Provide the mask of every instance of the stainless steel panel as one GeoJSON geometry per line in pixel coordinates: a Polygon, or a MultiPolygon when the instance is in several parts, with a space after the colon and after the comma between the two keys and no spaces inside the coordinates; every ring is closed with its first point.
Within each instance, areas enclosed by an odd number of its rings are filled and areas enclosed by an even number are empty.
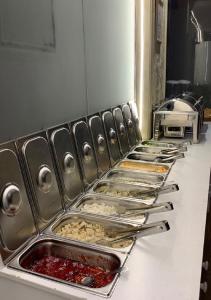
{"type": "MultiPolygon", "coordinates": [[[[135,228],[139,224],[132,223],[125,221],[124,222],[114,218],[107,218],[102,216],[98,216],[89,214],[75,212],[71,212],[66,214],[55,222],[48,228],[46,229],[45,233],[58,236],[57,232],[66,225],[70,224],[71,231],[73,228],[75,233],[78,230],[82,235],[81,237],[76,233],[77,239],[69,236],[66,237],[62,236],[63,239],[79,241],[83,244],[98,245],[104,249],[111,249],[110,246],[105,246],[105,242],[101,244],[100,240],[103,238],[101,236],[98,242],[98,237],[96,233],[93,233],[91,236],[87,234],[83,235],[83,231],[86,227],[83,222],[90,224],[96,225],[104,228],[106,233],[109,233],[112,227],[112,230],[117,229],[127,230],[128,229],[135,228]],[[83,228],[77,228],[75,223],[80,223],[83,228]],[[91,241],[92,239],[97,241],[91,241]]],[[[112,249],[125,253],[129,253],[134,245],[134,240],[132,239],[125,243],[116,245],[113,245],[112,249]]]]}
{"type": "Polygon", "coordinates": [[[93,187],[90,191],[90,193],[97,193],[119,198],[126,198],[133,200],[145,201],[150,204],[154,203],[157,197],[156,191],[154,194],[154,189],[153,187],[145,186],[141,186],[135,185],[119,182],[113,182],[106,180],[101,180],[93,186],[93,187]],[[143,193],[149,190],[153,191],[149,194],[145,194],[143,193]]]}
{"type": "Polygon", "coordinates": [[[115,129],[115,125],[112,113],[109,111],[107,111],[102,114],[102,118],[105,131],[106,135],[107,142],[110,156],[111,164],[112,166],[117,162],[120,160],[121,156],[119,145],[117,138],[117,134],[115,129]]]}
{"type": "Polygon", "coordinates": [[[124,121],[121,109],[118,107],[113,109],[113,113],[115,124],[116,129],[122,155],[125,155],[130,149],[128,139],[127,132],[126,128],[124,124],[124,121]]]}
{"type": "Polygon", "coordinates": [[[160,106],[158,110],[161,111],[173,111],[177,112],[181,111],[182,112],[188,112],[197,111],[193,104],[183,99],[178,98],[174,98],[165,102],[160,106]]]}
{"type": "Polygon", "coordinates": [[[121,212],[121,208],[126,209],[135,208],[133,209],[140,208],[140,201],[133,201],[126,199],[119,199],[115,197],[106,196],[106,195],[87,194],[79,199],[73,206],[72,209],[75,210],[82,212],[111,217],[123,218],[129,222],[135,222],[141,224],[145,223],[147,216],[141,213],[137,214],[134,216],[127,216],[127,214],[121,212]],[[93,205],[98,205],[98,209],[94,209],[93,205]],[[109,210],[107,209],[110,208],[109,210]]]}
{"type": "Polygon", "coordinates": [[[83,121],[79,121],[73,125],[73,132],[75,140],[79,160],[83,174],[84,182],[86,186],[88,186],[94,182],[97,178],[97,165],[92,145],[92,143],[87,124],[83,121]]]}
{"type": "Polygon", "coordinates": [[[89,119],[89,125],[91,133],[94,149],[95,151],[98,168],[99,175],[101,175],[110,169],[110,160],[104,130],[101,118],[98,116],[94,116],[89,119]]]}
{"type": "Polygon", "coordinates": [[[135,126],[134,121],[133,121],[129,105],[128,104],[124,104],[123,106],[122,104],[122,111],[124,119],[128,134],[129,143],[131,147],[135,146],[137,144],[137,140],[135,126]]]}
{"type": "Polygon", "coordinates": [[[110,170],[105,176],[104,179],[113,181],[114,182],[122,182],[129,183],[135,185],[147,185],[154,186],[158,187],[163,185],[165,178],[164,176],[156,174],[144,173],[134,170],[135,171],[130,171],[119,169],[112,169],[114,170],[110,170]]]}
{"type": "Polygon", "coordinates": [[[36,234],[35,226],[31,208],[28,199],[19,163],[15,152],[15,148],[13,144],[5,144],[3,149],[0,149],[0,171],[1,169],[0,184],[1,198],[0,203],[1,207],[0,214],[0,234],[1,238],[0,249],[0,253],[4,261],[19,247],[34,235],[36,234]]]}
{"type": "Polygon", "coordinates": [[[97,295],[105,296],[109,296],[114,288],[119,275],[114,273],[114,277],[111,283],[103,287],[99,288],[93,288],[79,284],[57,278],[30,270],[30,265],[36,262],[36,260],[41,259],[46,256],[52,256],[60,258],[69,259],[88,265],[96,267],[100,267],[104,270],[111,272],[123,267],[125,262],[127,258],[127,255],[113,250],[109,250],[97,248],[93,246],[92,247],[88,247],[75,242],[66,241],[56,238],[49,237],[41,237],[31,244],[25,249],[15,258],[9,263],[9,268],[14,268],[20,271],[49,279],[61,283],[59,284],[69,285],[97,295]]]}
{"type": "Polygon", "coordinates": [[[17,145],[20,150],[20,153],[25,167],[30,189],[32,195],[33,201],[35,208],[38,225],[40,230],[50,222],[58,213],[62,211],[62,202],[57,183],[56,179],[52,160],[47,140],[42,136],[35,136],[31,138],[30,137],[18,140],[17,145]]]}
{"type": "Polygon", "coordinates": [[[50,136],[50,140],[55,160],[60,182],[62,188],[62,192],[65,203],[68,207],[73,201],[73,200],[83,192],[83,184],[80,175],[79,168],[75,151],[74,147],[74,143],[71,135],[69,130],[65,127],[61,127],[56,129],[49,132],[50,136]]]}

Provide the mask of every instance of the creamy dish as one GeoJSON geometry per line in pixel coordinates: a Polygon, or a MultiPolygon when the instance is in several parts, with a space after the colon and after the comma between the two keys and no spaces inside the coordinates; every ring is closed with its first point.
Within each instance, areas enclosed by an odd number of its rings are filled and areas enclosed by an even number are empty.
{"type": "Polygon", "coordinates": [[[106,185],[102,185],[102,186],[96,188],[95,191],[95,192],[100,193],[114,197],[139,198],[144,200],[151,199],[153,195],[153,191],[151,195],[144,195],[142,194],[144,193],[139,190],[123,190],[119,188],[118,190],[118,188],[106,185]]]}
{"type": "Polygon", "coordinates": [[[112,205],[113,204],[108,204],[96,202],[97,203],[86,203],[80,207],[80,206],[77,208],[84,212],[89,213],[98,214],[96,215],[112,216],[127,217],[128,213],[130,214],[129,218],[132,219],[139,219],[141,216],[143,219],[143,214],[135,212],[135,213],[134,217],[129,210],[129,213],[126,208],[122,206],[121,207],[112,205]]]}
{"type": "MultiPolygon", "coordinates": [[[[90,243],[96,243],[101,244],[100,240],[102,240],[102,244],[105,245],[106,239],[108,242],[108,246],[111,239],[108,232],[107,231],[104,226],[101,225],[93,222],[89,222],[82,220],[78,219],[80,220],[70,222],[70,223],[66,224],[56,231],[56,235],[63,237],[90,243]]],[[[131,239],[126,239],[128,240],[124,240],[117,243],[113,243],[112,246],[114,248],[123,248],[128,246],[131,245],[132,241],[131,239]]],[[[121,236],[121,235],[117,236],[115,237],[117,238],[121,236]]]]}
{"type": "Polygon", "coordinates": [[[95,214],[99,214],[109,216],[114,215],[118,215],[118,209],[114,205],[110,205],[103,203],[85,203],[81,208],[80,206],[80,210],[86,212],[95,214]]]}

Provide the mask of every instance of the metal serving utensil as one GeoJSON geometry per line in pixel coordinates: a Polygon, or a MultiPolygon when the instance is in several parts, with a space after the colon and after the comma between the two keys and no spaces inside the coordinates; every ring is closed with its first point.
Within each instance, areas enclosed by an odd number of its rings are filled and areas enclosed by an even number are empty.
{"type": "MultiPolygon", "coordinates": [[[[82,278],[81,283],[82,285],[90,287],[94,284],[95,280],[96,279],[92,276],[86,276],[82,278]]],[[[107,276],[115,274],[115,275],[120,273],[122,271],[123,267],[118,267],[120,268],[115,269],[104,274],[104,278],[108,277],[107,276]]]]}
{"type": "Polygon", "coordinates": [[[162,202],[164,203],[148,205],[144,203],[140,203],[139,207],[138,208],[134,208],[118,207],[118,212],[121,216],[122,217],[128,217],[143,214],[151,214],[156,213],[169,211],[174,209],[173,204],[170,202],[162,202]],[[130,213],[127,213],[128,212],[130,213]]]}
{"type": "Polygon", "coordinates": [[[140,190],[140,195],[162,194],[168,193],[171,192],[178,191],[179,189],[179,188],[178,184],[174,184],[176,183],[172,184],[171,184],[156,188],[151,188],[141,191],[140,190]]]}
{"type": "Polygon", "coordinates": [[[176,159],[183,158],[184,158],[184,153],[180,153],[176,155],[175,153],[175,155],[164,158],[162,157],[156,157],[154,161],[157,162],[163,162],[161,163],[171,161],[176,159]]]}
{"type": "Polygon", "coordinates": [[[176,149],[170,149],[166,148],[168,149],[163,149],[161,150],[161,154],[165,154],[169,155],[178,154],[182,152],[182,149],[174,148],[176,149]]]}
{"type": "Polygon", "coordinates": [[[171,228],[170,227],[167,221],[159,221],[161,222],[156,222],[148,224],[147,224],[126,230],[118,230],[114,231],[113,229],[109,230],[109,236],[111,236],[111,238],[105,238],[99,240],[95,243],[107,246],[111,246],[115,243],[132,238],[138,238],[163,232],[167,231],[171,228]],[[121,235],[122,236],[117,236],[117,235],[121,235]]]}

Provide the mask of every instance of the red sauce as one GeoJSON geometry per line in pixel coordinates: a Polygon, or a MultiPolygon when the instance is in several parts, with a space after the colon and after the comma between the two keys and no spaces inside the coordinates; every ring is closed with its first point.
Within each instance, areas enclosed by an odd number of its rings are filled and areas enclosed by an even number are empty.
{"type": "Polygon", "coordinates": [[[114,277],[114,273],[109,275],[109,271],[106,271],[100,267],[92,266],[76,261],[70,259],[62,258],[51,256],[45,256],[41,258],[33,261],[34,262],[29,265],[23,267],[34,272],[50,276],[59,279],[79,284],[81,284],[82,279],[86,276],[90,276],[94,279],[93,283],[91,287],[96,288],[104,287],[112,281],[114,277]]]}

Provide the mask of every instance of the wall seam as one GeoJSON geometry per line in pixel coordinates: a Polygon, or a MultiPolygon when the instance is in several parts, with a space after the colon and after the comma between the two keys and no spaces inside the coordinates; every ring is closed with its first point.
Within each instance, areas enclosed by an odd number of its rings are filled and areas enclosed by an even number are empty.
{"type": "Polygon", "coordinates": [[[88,84],[87,63],[87,54],[86,56],[87,51],[86,42],[85,25],[85,19],[84,4],[84,0],[82,0],[82,13],[83,37],[83,43],[84,59],[84,72],[85,88],[85,94],[86,110],[86,115],[90,114],[89,113],[89,109],[88,96],[88,84]]]}

